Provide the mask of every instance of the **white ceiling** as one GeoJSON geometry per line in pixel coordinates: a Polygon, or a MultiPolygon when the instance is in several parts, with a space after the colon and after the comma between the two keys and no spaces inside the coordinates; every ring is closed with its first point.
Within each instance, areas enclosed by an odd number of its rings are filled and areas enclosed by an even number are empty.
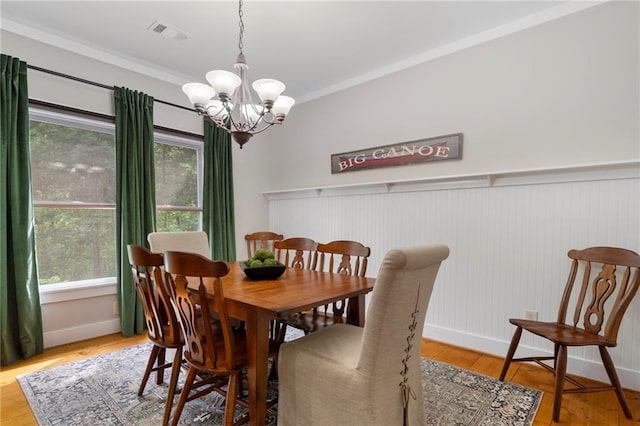
{"type": "MultiPolygon", "coordinates": [[[[600,2],[568,1],[273,1],[247,0],[243,7],[245,28],[244,45],[251,80],[268,77],[279,79],[287,85],[286,94],[302,102],[453,51],[589,7],[600,2]]],[[[234,1],[19,1],[1,0],[0,9],[3,29],[179,84],[191,81],[206,82],[203,74],[212,69],[231,69],[238,53],[238,4],[234,1]],[[147,30],[157,20],[188,33],[187,39],[180,42],[147,30]]],[[[45,66],[30,59],[32,65],[45,66]]]]}

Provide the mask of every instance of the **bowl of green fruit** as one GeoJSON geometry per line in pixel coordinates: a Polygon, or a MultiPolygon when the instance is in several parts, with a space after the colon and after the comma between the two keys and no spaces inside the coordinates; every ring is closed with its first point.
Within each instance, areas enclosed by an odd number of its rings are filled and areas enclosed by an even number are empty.
{"type": "Polygon", "coordinates": [[[275,260],[273,252],[265,249],[258,249],[251,258],[244,262],[241,262],[240,264],[246,276],[252,280],[271,280],[276,279],[282,275],[286,269],[286,266],[275,260]]]}

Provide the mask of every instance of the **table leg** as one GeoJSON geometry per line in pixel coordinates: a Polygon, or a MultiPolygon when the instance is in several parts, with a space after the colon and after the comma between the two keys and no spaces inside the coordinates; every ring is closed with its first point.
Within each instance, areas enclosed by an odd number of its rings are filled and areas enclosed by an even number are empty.
{"type": "Polygon", "coordinates": [[[347,308],[347,323],[363,327],[365,322],[365,295],[360,295],[355,297],[350,298],[347,308]]]}
{"type": "Polygon", "coordinates": [[[257,312],[250,312],[246,320],[248,357],[247,361],[250,425],[261,426],[266,423],[267,383],[268,373],[269,324],[270,318],[263,315],[257,312]]]}

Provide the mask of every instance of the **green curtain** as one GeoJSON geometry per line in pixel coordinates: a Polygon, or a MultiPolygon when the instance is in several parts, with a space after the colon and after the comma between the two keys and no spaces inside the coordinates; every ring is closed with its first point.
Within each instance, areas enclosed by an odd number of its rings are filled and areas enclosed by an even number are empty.
{"type": "Polygon", "coordinates": [[[124,88],[116,87],[114,91],[115,107],[116,155],[116,245],[118,294],[121,330],[125,337],[144,332],[144,313],[136,292],[128,259],[127,244],[147,246],[147,235],[155,230],[155,186],[153,124],[153,98],[143,93],[124,88]]]}
{"type": "Polygon", "coordinates": [[[0,100],[0,278],[0,303],[1,365],[7,365],[20,359],[24,359],[43,352],[43,333],[37,273],[35,243],[35,226],[32,200],[30,154],[29,145],[29,108],[27,84],[27,64],[19,59],[0,54],[1,79],[0,100]]]}
{"type": "Polygon", "coordinates": [[[208,118],[204,116],[204,167],[203,198],[203,230],[208,233],[211,249],[211,255],[213,259],[232,261],[236,261],[234,205],[232,147],[230,135],[227,131],[218,127],[208,118]]]}

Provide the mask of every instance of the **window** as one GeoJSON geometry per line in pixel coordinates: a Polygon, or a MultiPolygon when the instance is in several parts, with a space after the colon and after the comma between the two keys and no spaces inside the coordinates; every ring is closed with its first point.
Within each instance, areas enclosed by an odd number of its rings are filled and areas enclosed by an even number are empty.
{"type": "Polygon", "coordinates": [[[202,202],[201,198],[202,190],[203,146],[202,141],[195,141],[162,133],[156,131],[154,152],[156,197],[157,210],[156,215],[156,227],[158,231],[193,231],[201,229],[202,202]]]}
{"type": "MultiPolygon", "coordinates": [[[[39,280],[41,285],[60,284],[88,285],[115,282],[116,271],[115,244],[115,124],[111,121],[42,109],[30,108],[31,164],[39,280]]],[[[202,142],[155,132],[155,144],[157,229],[162,231],[195,230],[201,229],[202,160],[203,156],[202,142]]]]}

